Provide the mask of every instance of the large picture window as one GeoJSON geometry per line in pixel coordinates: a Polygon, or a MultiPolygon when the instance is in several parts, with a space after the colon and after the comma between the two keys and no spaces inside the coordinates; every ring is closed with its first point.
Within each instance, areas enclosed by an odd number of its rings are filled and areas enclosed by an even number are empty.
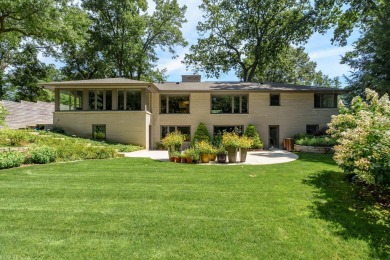
{"type": "Polygon", "coordinates": [[[60,105],[59,107],[60,111],[82,110],[83,108],[83,91],[81,90],[60,90],[60,105]]]}
{"type": "Polygon", "coordinates": [[[93,89],[88,91],[88,106],[89,110],[112,110],[112,90],[99,90],[93,89]]]}
{"type": "Polygon", "coordinates": [[[185,141],[190,141],[191,139],[190,128],[192,127],[188,126],[161,126],[161,139],[162,139],[168,134],[172,132],[179,131],[177,132],[181,132],[180,133],[185,135],[185,141]]]}
{"type": "Polygon", "coordinates": [[[161,95],[160,98],[160,113],[163,114],[186,114],[190,112],[190,100],[189,95],[161,95]]]}
{"type": "Polygon", "coordinates": [[[141,109],[141,90],[137,89],[131,90],[118,90],[118,110],[129,110],[140,111],[141,109]]]}
{"type": "Polygon", "coordinates": [[[233,125],[229,126],[214,126],[213,130],[213,134],[214,136],[220,134],[220,133],[223,134],[225,132],[234,132],[238,134],[238,135],[242,135],[243,133],[243,126],[241,125],[233,125]]]}
{"type": "Polygon", "coordinates": [[[214,114],[229,114],[248,113],[248,95],[214,95],[212,96],[211,97],[211,113],[214,114]]]}
{"type": "Polygon", "coordinates": [[[337,108],[337,94],[314,94],[314,108],[337,108]]]}

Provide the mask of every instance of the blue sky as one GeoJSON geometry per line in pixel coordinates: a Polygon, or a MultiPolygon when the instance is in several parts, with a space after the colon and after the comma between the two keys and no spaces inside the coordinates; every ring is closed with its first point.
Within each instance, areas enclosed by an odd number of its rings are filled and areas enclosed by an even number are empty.
{"type": "MultiPolygon", "coordinates": [[[[304,46],[312,61],[317,62],[317,70],[321,70],[325,74],[331,77],[340,76],[342,83],[344,83],[343,75],[349,76],[350,68],[346,65],[340,64],[341,56],[347,52],[352,50],[352,42],[357,39],[358,35],[356,32],[348,41],[348,45],[344,47],[335,46],[331,44],[332,32],[330,31],[324,35],[318,34],[314,34],[304,46]]],[[[190,46],[197,42],[198,35],[195,27],[202,18],[201,10],[197,7],[201,4],[201,0],[178,0],[179,6],[187,5],[187,10],[186,15],[188,22],[183,25],[182,31],[184,37],[189,43],[187,47],[177,47],[176,51],[179,58],[173,59],[171,54],[158,51],[159,59],[158,68],[162,69],[167,68],[167,80],[175,82],[177,81],[181,81],[181,75],[192,74],[192,70],[187,70],[185,66],[182,62],[184,56],[188,51],[190,46]]],[[[221,75],[220,78],[207,78],[202,74],[202,81],[238,81],[239,79],[235,76],[234,72],[229,72],[231,73],[221,75]]],[[[53,63],[57,66],[61,66],[61,63],[55,62],[52,58],[41,57],[46,63],[53,63]]],[[[154,4],[153,0],[148,0],[149,6],[148,13],[153,12],[154,4]]]]}

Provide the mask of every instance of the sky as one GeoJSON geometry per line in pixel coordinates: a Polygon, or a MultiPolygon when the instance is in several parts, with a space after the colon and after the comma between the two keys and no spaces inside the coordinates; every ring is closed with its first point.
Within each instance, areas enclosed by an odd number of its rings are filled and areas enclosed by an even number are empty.
{"type": "MultiPolygon", "coordinates": [[[[325,74],[333,78],[334,77],[339,76],[342,84],[345,84],[344,75],[348,76],[350,73],[350,69],[348,65],[340,64],[341,56],[353,49],[352,44],[358,37],[357,33],[354,34],[349,38],[347,46],[343,47],[336,46],[331,44],[331,40],[333,32],[330,31],[323,35],[317,33],[313,35],[303,47],[313,61],[317,62],[317,70],[321,70],[325,74]]],[[[188,22],[182,25],[182,32],[184,37],[189,44],[185,47],[177,47],[176,52],[178,56],[176,59],[172,59],[172,55],[158,50],[159,59],[158,64],[158,69],[167,69],[167,81],[176,82],[181,80],[181,75],[194,74],[189,67],[188,71],[182,62],[191,45],[196,44],[198,37],[196,26],[202,18],[202,14],[198,6],[201,4],[201,0],[177,0],[180,6],[186,5],[187,7],[186,17],[188,22]]],[[[223,74],[218,78],[207,78],[202,74],[202,81],[239,81],[234,72],[232,71],[227,74],[223,74]]],[[[59,63],[50,58],[40,56],[47,63],[54,63],[58,68],[62,65],[59,63]]],[[[149,8],[147,12],[152,13],[155,6],[153,0],[148,0],[149,8]]]]}

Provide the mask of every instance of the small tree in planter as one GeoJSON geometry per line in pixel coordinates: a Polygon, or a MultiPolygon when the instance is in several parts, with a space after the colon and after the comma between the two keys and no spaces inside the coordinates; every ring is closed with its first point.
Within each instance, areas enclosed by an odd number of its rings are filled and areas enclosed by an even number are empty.
{"type": "Polygon", "coordinates": [[[218,164],[219,163],[225,163],[226,161],[226,153],[227,153],[225,148],[222,145],[220,146],[216,149],[217,157],[218,164]]]}
{"type": "Polygon", "coordinates": [[[211,144],[205,141],[201,141],[197,143],[196,142],[195,147],[199,152],[201,156],[201,159],[202,163],[208,163],[210,159],[210,155],[213,151],[213,148],[211,144]]]}
{"type": "Polygon", "coordinates": [[[192,140],[192,146],[194,146],[196,142],[204,141],[209,142],[211,141],[211,138],[209,133],[205,124],[201,122],[198,126],[194,134],[194,136],[192,140]]]}
{"type": "Polygon", "coordinates": [[[168,149],[169,158],[171,158],[171,157],[172,152],[176,151],[179,152],[183,143],[185,139],[184,135],[177,131],[173,132],[172,132],[165,136],[161,141],[161,142],[167,150],[168,149]]]}
{"type": "Polygon", "coordinates": [[[261,149],[263,146],[263,144],[261,140],[257,130],[255,126],[251,124],[249,124],[246,129],[244,135],[252,139],[253,142],[250,148],[249,146],[248,148],[255,149],[261,149]]]}
{"type": "Polygon", "coordinates": [[[239,147],[240,143],[240,138],[235,132],[229,133],[231,132],[225,132],[223,135],[222,140],[223,146],[227,148],[228,154],[229,163],[236,163],[237,159],[237,148],[239,147]]]}
{"type": "Polygon", "coordinates": [[[252,147],[253,143],[253,140],[249,137],[245,136],[241,136],[239,140],[240,154],[240,162],[244,162],[246,161],[247,151],[248,148],[252,147]]]}

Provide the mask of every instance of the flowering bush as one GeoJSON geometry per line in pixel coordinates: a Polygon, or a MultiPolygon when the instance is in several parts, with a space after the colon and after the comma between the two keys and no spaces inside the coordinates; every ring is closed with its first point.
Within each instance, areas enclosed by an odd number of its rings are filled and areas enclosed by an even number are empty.
{"type": "Polygon", "coordinates": [[[332,117],[328,132],[333,137],[337,139],[338,145],[335,146],[335,153],[334,158],[338,165],[347,173],[355,173],[363,181],[370,184],[376,184],[386,186],[390,184],[390,102],[387,94],[379,99],[378,94],[372,90],[366,89],[366,100],[364,101],[359,97],[354,98],[350,108],[346,108],[343,104],[340,104],[340,114],[332,117]]]}
{"type": "Polygon", "coordinates": [[[213,147],[209,142],[205,141],[200,141],[195,144],[195,149],[199,151],[199,153],[204,154],[209,154],[213,153],[215,149],[213,147]]]}
{"type": "Polygon", "coordinates": [[[225,132],[223,135],[222,139],[222,143],[224,147],[229,148],[238,148],[240,145],[240,137],[234,132],[225,132]]]}
{"type": "Polygon", "coordinates": [[[253,144],[253,139],[247,136],[241,136],[239,139],[239,147],[242,148],[251,148],[253,144]]]}
{"type": "Polygon", "coordinates": [[[176,131],[168,134],[161,140],[161,142],[164,146],[165,148],[174,150],[175,151],[179,151],[181,146],[183,143],[185,139],[185,136],[180,132],[176,131]]]}

